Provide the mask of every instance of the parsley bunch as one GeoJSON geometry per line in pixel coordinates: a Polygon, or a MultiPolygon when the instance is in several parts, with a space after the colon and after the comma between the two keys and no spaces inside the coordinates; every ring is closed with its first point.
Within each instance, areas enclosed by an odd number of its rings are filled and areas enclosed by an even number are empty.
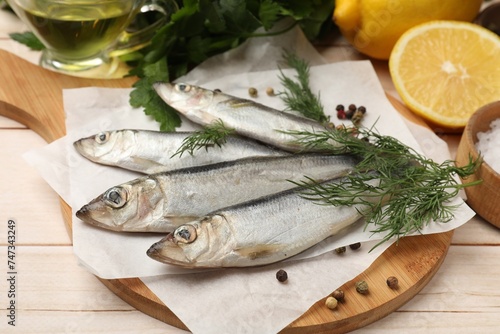
{"type": "Polygon", "coordinates": [[[323,26],[330,22],[334,4],[333,0],[317,0],[313,1],[293,0],[282,1],[264,0],[220,0],[216,1],[202,0],[178,0],[179,10],[172,14],[170,21],[157,32],[150,46],[140,51],[142,56],[136,67],[130,73],[139,77],[130,96],[130,104],[134,107],[143,107],[146,114],[151,116],[159,123],[161,131],[171,131],[180,125],[180,119],[177,113],[159,98],[152,88],[152,84],[157,81],[172,81],[188,72],[191,68],[212,56],[226,51],[236,47],[251,37],[265,36],[266,34],[254,34],[257,29],[262,28],[267,32],[280,20],[287,17],[293,19],[293,26],[299,24],[308,38],[312,40],[318,36],[323,26]]]}

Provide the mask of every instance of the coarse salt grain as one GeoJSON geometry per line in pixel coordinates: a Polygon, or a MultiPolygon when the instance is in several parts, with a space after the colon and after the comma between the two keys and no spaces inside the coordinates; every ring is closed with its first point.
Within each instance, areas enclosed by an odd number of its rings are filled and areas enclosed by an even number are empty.
{"type": "Polygon", "coordinates": [[[490,123],[490,130],[485,132],[481,132],[477,133],[478,141],[476,144],[476,148],[480,153],[482,155],[485,162],[498,173],[500,173],[500,117],[490,123]]]}

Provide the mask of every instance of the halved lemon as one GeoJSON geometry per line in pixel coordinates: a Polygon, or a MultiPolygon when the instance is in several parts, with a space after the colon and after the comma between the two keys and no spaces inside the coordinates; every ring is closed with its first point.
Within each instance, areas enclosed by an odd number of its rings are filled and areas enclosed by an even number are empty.
{"type": "Polygon", "coordinates": [[[472,114],[480,107],[486,104],[500,99],[500,37],[488,30],[472,23],[453,21],[432,21],[414,27],[403,34],[396,44],[390,56],[389,65],[391,76],[397,91],[407,106],[413,111],[435,125],[450,129],[463,129],[472,114]]]}

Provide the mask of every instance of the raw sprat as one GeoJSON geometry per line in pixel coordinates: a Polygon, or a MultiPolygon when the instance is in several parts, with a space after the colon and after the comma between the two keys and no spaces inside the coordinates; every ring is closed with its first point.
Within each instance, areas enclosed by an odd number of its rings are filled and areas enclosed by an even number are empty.
{"type": "MultiPolygon", "coordinates": [[[[369,209],[364,203],[347,206],[318,205],[302,196],[300,186],[286,191],[214,211],[204,217],[181,226],[161,240],[150,247],[147,254],[155,260],[169,264],[190,268],[248,267],[268,264],[284,260],[309,248],[355,223],[361,218],[364,211],[369,209]]],[[[367,186],[378,187],[377,173],[374,173],[372,180],[367,182],[367,186]]],[[[342,182],[340,178],[326,181],[326,184],[342,182]]],[[[369,197],[366,201],[382,201],[382,198],[369,197]]]]}
{"type": "Polygon", "coordinates": [[[297,181],[307,176],[319,180],[324,180],[349,173],[359,160],[352,156],[289,155],[281,157],[256,157],[182,169],[148,175],[111,188],[81,208],[77,213],[77,217],[89,224],[111,230],[126,232],[170,232],[180,225],[193,220],[217,209],[243,202],[295,187],[289,180],[297,181]]]}
{"type": "Polygon", "coordinates": [[[167,132],[127,129],[108,131],[101,132],[78,140],[74,142],[74,147],[81,155],[89,160],[100,164],[114,166],[147,174],[157,173],[176,169],[185,168],[244,158],[263,156],[281,156],[288,155],[288,153],[263,145],[248,139],[231,135],[229,131],[223,134],[217,132],[217,138],[210,140],[210,134],[223,128],[216,123],[212,131],[208,127],[204,132],[206,140],[198,140],[199,132],[167,132]],[[192,147],[187,143],[193,143],[192,147]],[[183,154],[186,150],[189,154],[183,154]]]}
{"type": "Polygon", "coordinates": [[[208,126],[219,120],[227,127],[234,130],[236,134],[252,138],[286,151],[295,152],[301,151],[302,147],[294,143],[294,137],[284,131],[324,131],[325,127],[316,121],[292,114],[280,111],[250,100],[244,99],[196,86],[183,83],[176,83],[158,82],[154,86],[160,97],[168,104],[188,119],[202,126],[208,126]]]}

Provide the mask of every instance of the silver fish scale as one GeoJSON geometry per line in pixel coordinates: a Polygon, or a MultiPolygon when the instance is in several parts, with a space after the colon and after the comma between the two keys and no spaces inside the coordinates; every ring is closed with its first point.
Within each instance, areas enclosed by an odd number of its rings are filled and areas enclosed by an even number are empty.
{"type": "Polygon", "coordinates": [[[227,238],[234,242],[234,252],[227,253],[227,257],[221,259],[220,266],[226,267],[239,266],[255,266],[283,260],[303,251],[354,223],[362,217],[358,210],[364,210],[364,206],[343,206],[321,205],[300,196],[300,190],[294,189],[285,193],[273,196],[257,201],[235,206],[227,210],[218,211],[217,214],[225,217],[226,223],[231,225],[232,235],[227,238]]]}
{"type": "MultiPolygon", "coordinates": [[[[226,126],[235,130],[238,134],[261,141],[287,151],[296,152],[304,151],[304,147],[296,143],[297,137],[283,132],[295,131],[300,132],[323,132],[327,129],[319,123],[296,115],[277,110],[249,100],[239,98],[216,91],[209,90],[198,86],[179,83],[175,84],[164,82],[154,83],[154,88],[160,97],[168,104],[191,121],[203,126],[209,125],[216,121],[221,121],[226,126]]],[[[340,146],[340,143],[332,141],[331,145],[340,146]]]]}
{"type": "Polygon", "coordinates": [[[218,103],[213,107],[209,108],[208,111],[218,118],[222,120],[225,125],[234,129],[237,133],[269,144],[287,151],[296,152],[303,150],[303,146],[294,142],[298,139],[285,131],[303,131],[318,132],[325,131],[325,128],[320,124],[305,118],[273,109],[249,100],[243,100],[234,98],[226,95],[228,99],[218,103]]]}
{"type": "Polygon", "coordinates": [[[241,203],[246,201],[292,188],[295,185],[288,180],[298,181],[305,180],[305,176],[320,180],[324,180],[336,176],[343,175],[352,170],[358,160],[354,157],[342,156],[301,155],[278,158],[252,158],[220,163],[212,165],[196,167],[152,175],[162,186],[164,190],[164,197],[170,199],[164,203],[164,212],[168,212],[168,216],[200,216],[219,208],[241,203]]]}

